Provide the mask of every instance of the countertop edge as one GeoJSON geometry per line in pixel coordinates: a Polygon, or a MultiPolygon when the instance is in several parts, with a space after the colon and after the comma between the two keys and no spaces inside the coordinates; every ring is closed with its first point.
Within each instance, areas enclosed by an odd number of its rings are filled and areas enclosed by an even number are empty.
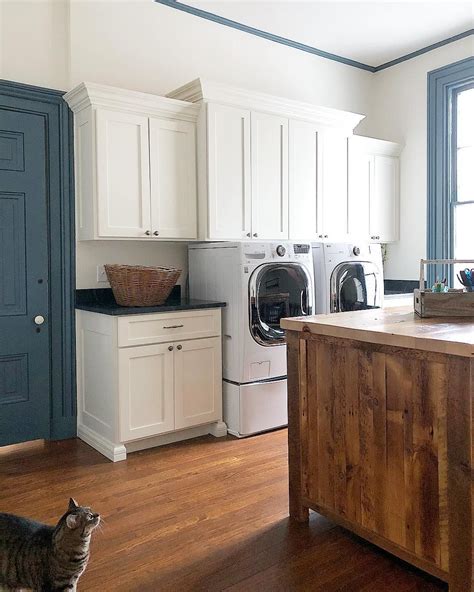
{"type": "Polygon", "coordinates": [[[109,316],[127,316],[147,314],[155,314],[186,311],[193,310],[199,310],[221,308],[227,307],[225,302],[203,302],[201,303],[175,304],[164,305],[153,307],[124,307],[96,304],[88,304],[86,303],[76,304],[75,309],[98,314],[103,314],[109,316]]]}

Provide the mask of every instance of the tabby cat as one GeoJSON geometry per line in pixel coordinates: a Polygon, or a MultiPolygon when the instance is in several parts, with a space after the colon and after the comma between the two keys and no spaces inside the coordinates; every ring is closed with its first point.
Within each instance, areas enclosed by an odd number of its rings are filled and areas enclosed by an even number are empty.
{"type": "Polygon", "coordinates": [[[55,527],[46,525],[27,519],[8,514],[0,513],[0,591],[17,591],[25,589],[40,592],[76,591],[77,581],[85,570],[89,557],[89,546],[92,532],[100,523],[100,516],[87,507],[81,507],[71,498],[66,512],[55,527]]]}

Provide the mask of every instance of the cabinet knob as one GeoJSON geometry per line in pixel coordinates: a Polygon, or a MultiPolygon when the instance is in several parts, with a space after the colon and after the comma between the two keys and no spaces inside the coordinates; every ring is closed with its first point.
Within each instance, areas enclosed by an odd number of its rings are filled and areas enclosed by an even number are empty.
{"type": "Polygon", "coordinates": [[[150,236],[151,235],[151,231],[150,230],[146,230],[148,231],[145,231],[145,235],[150,236]]]}
{"type": "Polygon", "coordinates": [[[182,345],[178,345],[177,348],[177,350],[182,350],[182,345]]]}
{"type": "Polygon", "coordinates": [[[247,237],[251,237],[251,233],[249,232],[247,233],[246,234],[247,237]]]}
{"type": "Polygon", "coordinates": [[[159,232],[158,231],[154,231],[153,234],[154,236],[158,236],[159,234],[159,232]]]}
{"type": "Polygon", "coordinates": [[[328,235],[326,234],[325,233],[324,238],[328,238],[328,235]]]}
{"type": "Polygon", "coordinates": [[[318,235],[319,238],[323,238],[323,235],[321,234],[318,235]]]}
{"type": "Polygon", "coordinates": [[[168,350],[171,351],[173,351],[174,348],[171,344],[169,347],[168,345],[168,350]]]}
{"type": "Polygon", "coordinates": [[[254,237],[258,237],[258,233],[254,233],[253,236],[254,237]]]}

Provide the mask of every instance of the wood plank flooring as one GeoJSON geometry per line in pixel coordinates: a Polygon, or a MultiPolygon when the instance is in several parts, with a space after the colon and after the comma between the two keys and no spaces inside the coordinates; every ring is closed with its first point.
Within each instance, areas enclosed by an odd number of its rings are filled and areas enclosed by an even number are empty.
{"type": "Polygon", "coordinates": [[[288,516],[287,469],[287,431],[282,430],[244,440],[204,438],[132,454],[123,462],[113,464],[78,439],[52,443],[37,442],[0,449],[0,511],[16,513],[53,524],[65,509],[70,496],[100,512],[104,519],[103,529],[94,537],[90,564],[79,585],[79,591],[112,592],[215,592],[220,591],[245,592],[384,592],[424,592],[447,591],[447,586],[413,569],[311,512],[309,526],[290,523],[288,516]]]}

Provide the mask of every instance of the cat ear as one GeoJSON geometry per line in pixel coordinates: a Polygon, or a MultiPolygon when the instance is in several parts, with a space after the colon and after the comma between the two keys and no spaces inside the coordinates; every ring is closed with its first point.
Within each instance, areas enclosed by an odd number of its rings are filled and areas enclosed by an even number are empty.
{"type": "Polygon", "coordinates": [[[71,514],[66,517],[66,524],[69,529],[75,529],[77,526],[78,520],[78,516],[76,515],[71,514]]]}
{"type": "Polygon", "coordinates": [[[77,503],[74,499],[75,498],[70,498],[69,503],[68,510],[71,511],[76,509],[79,507],[77,503]]]}

